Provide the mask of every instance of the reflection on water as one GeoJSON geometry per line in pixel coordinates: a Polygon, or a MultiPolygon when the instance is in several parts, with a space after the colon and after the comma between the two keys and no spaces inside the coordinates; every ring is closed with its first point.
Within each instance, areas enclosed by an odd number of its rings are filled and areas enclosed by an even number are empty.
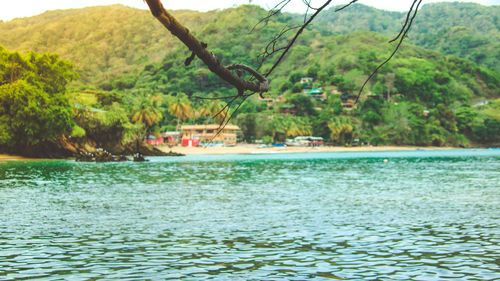
{"type": "Polygon", "coordinates": [[[0,162],[0,280],[13,280],[46,277],[57,279],[154,279],[229,280],[305,280],[357,279],[362,280],[492,280],[500,278],[500,185],[500,152],[493,150],[442,151],[247,155],[203,156],[179,158],[155,158],[149,163],[77,163],[70,161],[0,162]]]}

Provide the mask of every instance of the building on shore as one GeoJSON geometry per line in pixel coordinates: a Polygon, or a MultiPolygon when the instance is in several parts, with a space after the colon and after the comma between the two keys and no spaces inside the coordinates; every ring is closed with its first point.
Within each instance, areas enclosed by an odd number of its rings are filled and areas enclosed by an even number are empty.
{"type": "Polygon", "coordinates": [[[163,145],[165,142],[165,138],[161,136],[157,137],[156,137],[152,135],[148,135],[150,136],[145,137],[144,141],[149,144],[152,145],[163,145]]]}
{"type": "Polygon", "coordinates": [[[237,133],[240,129],[238,126],[229,124],[225,126],[221,126],[217,124],[210,124],[206,125],[184,125],[181,127],[182,133],[182,146],[196,146],[200,144],[207,144],[211,143],[216,144],[223,144],[227,146],[231,146],[237,144],[237,133]]]}
{"type": "Polygon", "coordinates": [[[181,134],[181,132],[164,132],[166,133],[162,133],[158,136],[148,135],[150,136],[145,137],[144,141],[149,144],[154,145],[166,145],[164,144],[171,145],[175,145],[179,142],[181,134]]]}

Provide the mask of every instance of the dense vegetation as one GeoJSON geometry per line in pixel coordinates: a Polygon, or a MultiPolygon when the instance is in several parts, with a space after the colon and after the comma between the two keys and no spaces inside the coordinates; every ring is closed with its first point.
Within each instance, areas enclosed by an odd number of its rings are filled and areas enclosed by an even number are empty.
{"type": "MultiPolygon", "coordinates": [[[[160,62],[171,49],[181,45],[151,16],[149,11],[134,9],[118,5],[78,9],[50,11],[34,17],[16,19],[6,22],[0,22],[0,44],[9,50],[58,53],[63,58],[74,62],[81,77],[77,82],[80,87],[96,86],[110,78],[139,71],[148,63],[160,62]]],[[[443,53],[469,59],[481,65],[500,70],[500,49],[499,6],[485,6],[469,3],[435,3],[424,5],[416,19],[408,39],[410,43],[443,53]]],[[[393,37],[399,30],[405,17],[404,13],[384,11],[359,4],[356,4],[336,14],[334,6],[320,15],[311,28],[318,31],[324,36],[347,34],[357,31],[370,31],[393,37]]],[[[227,14],[231,9],[223,11],[213,11],[206,13],[191,11],[175,11],[174,14],[196,34],[208,31],[206,25],[213,22],[222,14],[227,14]]],[[[303,20],[302,15],[284,14],[272,23],[296,23],[303,20]]],[[[237,19],[255,24],[260,16],[267,14],[264,10],[257,8],[245,19],[237,19]]],[[[223,29],[238,30],[243,27],[238,28],[232,27],[232,22],[219,22],[223,29]]],[[[244,26],[243,33],[247,33],[254,25],[244,26]]],[[[220,27],[211,25],[213,30],[220,27]]],[[[247,57],[256,58],[252,55],[247,57]]]]}
{"type": "MultiPolygon", "coordinates": [[[[478,12],[470,17],[493,17],[490,12],[483,12],[483,6],[460,4],[435,4],[424,6],[421,19],[428,24],[416,25],[410,39],[429,48],[458,56],[449,56],[409,44],[404,45],[396,57],[371,80],[357,108],[348,111],[342,104],[342,99],[352,99],[366,78],[392,51],[388,35],[396,32],[403,14],[380,11],[360,5],[336,18],[331,18],[331,10],[305,32],[287,58],[272,75],[272,91],[265,96],[271,100],[264,101],[255,96],[246,101],[231,119],[242,128],[241,139],[250,143],[260,138],[266,142],[280,142],[294,136],[305,135],[321,136],[331,143],[342,145],[359,141],[374,144],[453,145],[498,144],[500,140],[500,73],[495,69],[498,51],[490,54],[490,50],[498,50],[498,24],[478,30],[472,23],[467,25],[477,37],[485,36],[488,40],[469,48],[456,38],[441,40],[446,32],[431,24],[432,11],[443,21],[445,12],[462,11],[458,15],[466,15],[474,8],[478,12]],[[320,87],[326,94],[326,99],[312,99],[307,90],[320,87]],[[301,77],[312,77],[314,82],[300,84],[301,77]],[[350,21],[350,13],[360,13],[355,17],[366,20],[350,21]],[[442,45],[426,44],[438,37],[442,45]],[[351,32],[358,29],[377,31],[386,35],[365,31],[351,32]],[[473,59],[489,69],[457,55],[473,59]],[[481,59],[470,54],[484,52],[481,59]]],[[[71,93],[67,95],[62,87],[56,91],[67,111],[70,100],[72,110],[67,123],[54,125],[53,133],[41,139],[64,133],[76,140],[91,140],[94,145],[104,147],[123,145],[143,136],[171,130],[178,130],[181,123],[205,123],[220,122],[224,101],[197,99],[234,93],[234,89],[224,84],[197,59],[187,68],[182,62],[190,55],[185,47],[168,35],[148,13],[116,5],[74,10],[49,12],[36,17],[0,23],[0,31],[5,35],[0,42],[13,49],[57,52],[74,61],[81,78],[70,85],[71,93]],[[33,40],[27,40],[19,35],[21,30],[30,35],[33,40]],[[53,36],[45,36],[50,29],[53,36]]],[[[252,32],[248,31],[267,13],[263,9],[246,5],[238,8],[204,13],[182,11],[177,14],[224,64],[243,63],[258,67],[260,54],[268,42],[283,28],[283,24],[299,20],[297,15],[281,14],[252,32]]],[[[23,56],[3,50],[5,59],[0,62],[3,71],[10,71],[15,56],[23,56]]],[[[13,92],[17,83],[7,79],[2,82],[2,95],[13,92]]],[[[0,98],[0,119],[13,102],[0,98]]],[[[19,86],[15,96],[31,95],[37,91],[26,90],[28,86],[19,86]]],[[[31,54],[24,56],[54,58],[51,63],[69,65],[48,54],[39,55],[31,54]]],[[[269,69],[272,59],[262,63],[261,71],[269,69]]],[[[0,143],[8,144],[10,139],[0,134],[0,143]]],[[[467,23],[451,17],[449,27],[454,26],[454,22],[467,23]]],[[[68,81],[75,76],[69,74],[58,80],[68,81]]],[[[10,129],[5,131],[11,136],[16,135],[10,129]]],[[[11,127],[12,121],[1,125],[11,127]]],[[[59,73],[70,72],[70,67],[59,73]]]]}
{"type": "MultiPolygon", "coordinates": [[[[481,65],[500,70],[500,6],[484,6],[472,3],[434,3],[424,5],[415,20],[408,42],[449,55],[454,55],[471,60],[481,65]]],[[[361,5],[356,5],[336,14],[332,8],[321,16],[315,23],[316,27],[324,34],[347,34],[359,30],[367,30],[391,36],[397,33],[403,21],[405,14],[403,13],[384,11],[361,5]]]]}
{"type": "Polygon", "coordinates": [[[76,77],[72,64],[58,59],[58,55],[48,54],[39,55],[33,52],[23,56],[17,52],[9,52],[0,46],[0,149],[11,151],[20,151],[39,143],[53,139],[62,134],[71,132],[74,125],[72,117],[72,108],[66,95],[66,86],[68,82],[76,77]]]}
{"type": "MultiPolygon", "coordinates": [[[[178,41],[173,39],[158,23],[148,11],[129,8],[121,5],[114,5],[79,9],[49,11],[43,14],[28,18],[15,19],[7,22],[0,22],[0,44],[10,50],[18,50],[24,52],[33,51],[39,53],[47,52],[60,54],[63,58],[74,62],[80,75],[80,80],[75,82],[82,88],[99,84],[109,79],[130,72],[136,72],[141,70],[145,64],[161,60],[173,46],[179,46],[178,41]]],[[[215,14],[201,13],[189,11],[176,11],[176,16],[193,28],[202,28],[215,14]]]]}

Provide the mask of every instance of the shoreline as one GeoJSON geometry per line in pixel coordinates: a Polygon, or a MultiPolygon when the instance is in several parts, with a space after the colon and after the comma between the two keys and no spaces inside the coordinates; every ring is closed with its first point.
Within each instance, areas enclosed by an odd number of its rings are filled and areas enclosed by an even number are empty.
{"type": "Polygon", "coordinates": [[[354,147],[332,146],[308,147],[294,147],[290,146],[286,147],[259,147],[259,145],[247,144],[242,144],[230,147],[219,146],[209,147],[188,147],[176,146],[171,149],[167,146],[158,146],[157,148],[164,152],[168,152],[170,151],[187,155],[210,155],[233,154],[256,154],[279,153],[298,153],[321,152],[364,152],[387,151],[401,151],[424,150],[435,150],[458,149],[455,147],[433,147],[411,146],[360,146],[354,147]]]}
{"type": "Polygon", "coordinates": [[[4,161],[21,160],[38,160],[34,158],[31,158],[20,156],[13,155],[7,154],[0,154],[0,161],[4,161]]]}
{"type": "MultiPolygon", "coordinates": [[[[239,145],[227,147],[223,146],[205,147],[190,147],[176,146],[171,149],[167,146],[156,146],[157,149],[167,153],[171,151],[175,153],[180,153],[187,156],[198,155],[213,155],[236,154],[260,154],[283,153],[307,153],[330,152],[367,152],[390,151],[405,151],[428,150],[439,150],[462,149],[479,149],[480,147],[463,148],[453,147],[416,146],[395,146],[391,145],[387,146],[360,146],[354,147],[332,146],[308,147],[295,147],[291,146],[285,147],[259,147],[259,145],[251,144],[239,144],[239,145]]],[[[49,160],[44,158],[33,158],[7,154],[0,154],[0,162],[8,161],[43,160],[49,160]]],[[[62,159],[70,159],[68,158],[59,158],[62,159]]],[[[149,157],[156,157],[154,156],[146,156],[149,157]]]]}

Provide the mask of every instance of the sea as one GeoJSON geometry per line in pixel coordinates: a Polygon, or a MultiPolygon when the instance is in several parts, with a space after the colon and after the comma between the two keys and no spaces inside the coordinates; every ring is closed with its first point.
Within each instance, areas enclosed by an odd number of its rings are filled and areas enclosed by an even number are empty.
{"type": "Polygon", "coordinates": [[[0,280],[500,280],[500,149],[424,150],[407,151],[203,155],[179,157],[149,157],[150,162],[90,163],[60,160],[0,161],[0,280]]]}

